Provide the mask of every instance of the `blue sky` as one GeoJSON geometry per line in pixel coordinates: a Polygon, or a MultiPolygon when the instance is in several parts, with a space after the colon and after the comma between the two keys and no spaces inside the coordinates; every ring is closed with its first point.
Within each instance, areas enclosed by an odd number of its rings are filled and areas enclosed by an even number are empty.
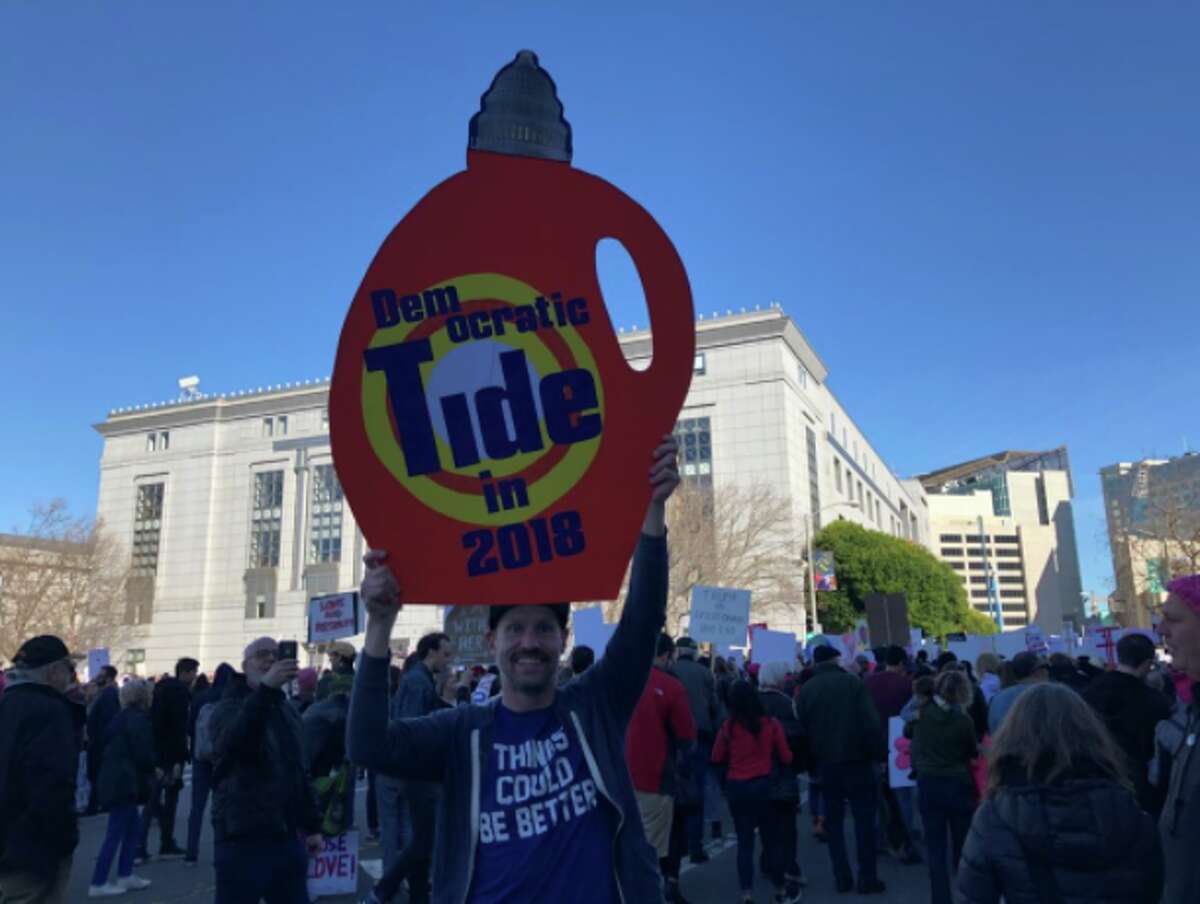
{"type": "MultiPolygon", "coordinates": [[[[780,301],[830,367],[830,384],[898,474],[911,474],[1002,449],[1069,445],[1075,469],[1078,537],[1086,589],[1111,590],[1097,471],[1102,465],[1200,444],[1196,420],[1200,219],[1198,7],[1185,4],[762,4],[763,12],[730,14],[727,4],[603,4],[603,11],[579,12],[579,4],[442,4],[454,14],[394,2],[12,3],[0,6],[0,290],[5,424],[0,450],[9,478],[0,490],[0,527],[20,526],[31,502],[64,495],[78,511],[94,510],[100,441],[91,428],[112,407],[172,398],[177,377],[196,372],[211,392],[328,375],[344,309],[383,236],[429,188],[463,166],[467,122],[493,73],[521,47],[533,48],[556,79],[575,133],[575,165],[610,179],[653,212],[681,250],[701,312],[780,301]]],[[[610,301],[616,323],[646,322],[633,304],[610,301]]]]}

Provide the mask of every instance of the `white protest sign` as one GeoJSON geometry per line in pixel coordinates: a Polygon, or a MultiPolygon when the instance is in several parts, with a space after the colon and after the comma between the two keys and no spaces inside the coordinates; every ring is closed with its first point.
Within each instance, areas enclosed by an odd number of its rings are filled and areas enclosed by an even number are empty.
{"type": "Polygon", "coordinates": [[[1037,654],[1045,654],[1048,650],[1048,645],[1040,626],[1032,625],[1025,629],[1025,647],[1026,651],[1037,654]]]}
{"type": "Polygon", "coordinates": [[[597,606],[576,610],[573,616],[574,646],[590,646],[598,659],[603,655],[608,643],[616,629],[616,625],[605,623],[602,608],[597,606]]]}
{"type": "Polygon", "coordinates": [[[907,652],[914,653],[923,647],[923,637],[921,628],[910,628],[910,639],[907,652]]]}
{"type": "Polygon", "coordinates": [[[692,589],[692,599],[689,628],[689,636],[696,640],[720,644],[744,644],[749,619],[751,596],[750,590],[745,590],[695,585],[692,589]]]}
{"type": "Polygon", "coordinates": [[[764,664],[768,662],[783,662],[791,668],[796,658],[796,637],[794,633],[773,631],[767,629],[757,628],[752,631],[751,638],[751,661],[760,664],[764,664]]]}
{"type": "Polygon", "coordinates": [[[999,634],[983,636],[985,641],[991,640],[993,651],[1007,659],[1011,659],[1017,654],[1026,650],[1026,632],[1021,629],[999,634]]]}
{"type": "Polygon", "coordinates": [[[357,891],[358,877],[358,856],[359,840],[357,831],[353,830],[335,836],[323,837],[323,849],[317,856],[308,858],[307,883],[309,898],[324,895],[340,895],[353,894],[357,891]]]}
{"type": "Polygon", "coordinates": [[[1120,638],[1121,630],[1111,626],[1088,626],[1084,638],[1080,653],[1094,658],[1101,664],[1116,665],[1116,645],[1120,638]]]}
{"type": "Polygon", "coordinates": [[[357,591],[313,597],[308,602],[308,643],[321,643],[355,635],[358,631],[357,619],[358,599],[357,591]]]}
{"type": "Polygon", "coordinates": [[[952,640],[947,642],[946,647],[947,651],[953,653],[959,661],[974,663],[979,655],[984,652],[992,652],[992,647],[990,641],[990,636],[968,634],[963,641],[952,640]]]}
{"type": "Polygon", "coordinates": [[[1047,639],[1046,643],[1047,647],[1047,652],[1051,654],[1056,653],[1068,654],[1069,651],[1066,637],[1059,635],[1050,635],[1047,639]]]}
{"type": "Polygon", "coordinates": [[[888,755],[889,785],[892,789],[911,787],[915,785],[915,781],[909,777],[912,768],[910,748],[911,741],[903,736],[904,719],[897,716],[888,719],[888,755]]]}
{"type": "Polygon", "coordinates": [[[93,680],[99,675],[101,668],[110,664],[109,648],[96,648],[88,651],[87,658],[87,665],[88,679],[93,680]]]}

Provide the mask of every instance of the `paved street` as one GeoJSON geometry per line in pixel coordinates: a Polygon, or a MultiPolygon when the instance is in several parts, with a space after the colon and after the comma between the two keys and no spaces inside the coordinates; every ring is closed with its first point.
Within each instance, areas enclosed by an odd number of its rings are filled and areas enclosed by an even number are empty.
{"type": "MultiPolygon", "coordinates": [[[[811,902],[887,902],[891,904],[925,904],[928,900],[927,870],[925,865],[905,867],[886,857],[880,859],[880,876],[888,885],[888,894],[877,896],[835,895],[827,849],[802,831],[800,849],[802,866],[810,880],[805,899],[811,902]]],[[[195,904],[213,901],[214,881],[211,862],[211,831],[207,813],[199,866],[186,868],[180,860],[152,861],[136,870],[154,883],[150,889],[121,896],[133,904],[157,904],[161,902],[185,902],[195,904]]],[[[688,901],[697,904],[734,904],[738,899],[735,846],[730,836],[723,841],[710,843],[711,862],[697,867],[685,861],[680,884],[688,901]]],[[[96,855],[102,843],[107,816],[81,819],[81,843],[74,860],[70,899],[73,903],[86,901],[87,886],[96,855]]],[[[376,867],[382,855],[378,845],[367,844],[362,852],[359,885],[360,897],[372,886],[366,871],[376,867]]],[[[176,837],[181,846],[185,840],[191,790],[188,786],[181,795],[176,822],[176,837]]],[[[361,785],[356,810],[361,827],[365,819],[365,783],[361,785]]],[[[760,878],[756,890],[759,902],[770,902],[770,885],[760,878]]],[[[350,904],[358,899],[350,896],[320,898],[323,903],[350,904]]],[[[151,852],[157,848],[157,827],[151,835],[151,852]]],[[[847,837],[852,849],[852,829],[847,825],[847,837]]],[[[802,818],[802,829],[807,827],[807,819],[802,818]]]]}

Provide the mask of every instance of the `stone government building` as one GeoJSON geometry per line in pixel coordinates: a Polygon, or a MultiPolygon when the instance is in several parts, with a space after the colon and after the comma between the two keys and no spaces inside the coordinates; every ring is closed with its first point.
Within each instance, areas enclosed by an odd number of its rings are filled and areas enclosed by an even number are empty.
{"type": "MultiPolygon", "coordinates": [[[[221,395],[203,395],[190,380],[183,399],[114,410],[96,428],[103,438],[98,514],[129,547],[134,572],[127,615],[133,626],[128,650],[112,652],[117,664],[144,661],[145,672],[161,672],[182,655],[195,655],[207,671],[223,660],[238,665],[243,645],[260,634],[305,639],[305,603],[310,596],[357,587],[365,545],[333,470],[328,434],[327,379],[221,395]]],[[[788,499],[800,570],[807,530],[841,517],[938,550],[930,526],[929,503],[921,482],[897,477],[830,389],[828,369],[792,320],[776,304],[764,309],[698,319],[693,381],[678,423],[685,477],[715,487],[768,481],[788,499]]],[[[401,651],[411,648],[422,633],[442,626],[441,609],[413,605],[402,610],[392,643],[401,651]]],[[[632,367],[644,366],[652,351],[649,331],[634,329],[618,337],[632,367]]],[[[804,624],[803,601],[798,599],[793,621],[771,627],[800,631],[804,624]]]]}

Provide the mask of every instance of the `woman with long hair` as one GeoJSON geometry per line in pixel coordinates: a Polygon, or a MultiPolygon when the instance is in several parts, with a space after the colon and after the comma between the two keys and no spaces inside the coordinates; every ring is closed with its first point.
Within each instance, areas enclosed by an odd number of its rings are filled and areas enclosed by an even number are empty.
{"type": "Polygon", "coordinates": [[[113,896],[148,887],[151,882],[131,872],[142,831],[137,807],[149,801],[151,780],[157,770],[150,715],[151,691],[148,682],[134,679],[119,689],[119,700],[122,708],[110,724],[98,781],[98,799],[101,806],[109,810],[106,835],[97,859],[88,891],[88,898],[113,896]],[[115,884],[107,881],[118,848],[120,853],[115,884]]]}
{"type": "Polygon", "coordinates": [[[990,702],[992,696],[1001,689],[1002,685],[1001,675],[1003,664],[999,656],[993,652],[982,652],[976,659],[975,668],[978,678],[978,684],[984,696],[986,702],[990,702]]]}
{"type": "Polygon", "coordinates": [[[957,868],[975,804],[976,793],[969,764],[977,752],[974,724],[965,711],[972,698],[973,689],[965,673],[956,669],[948,669],[937,676],[932,695],[916,711],[915,719],[905,725],[905,735],[913,739],[911,754],[917,781],[919,805],[925,832],[933,904],[951,904],[950,870],[957,868]]]}
{"type": "Polygon", "coordinates": [[[990,752],[987,798],[975,814],[963,852],[956,883],[962,904],[1017,904],[1119,902],[1123,904],[1157,904],[1163,889],[1163,860],[1160,840],[1153,819],[1141,810],[1123,770],[1121,753],[1092,709],[1069,686],[1043,682],[1027,689],[1012,706],[995,738],[990,752]]]}
{"type": "Polygon", "coordinates": [[[809,759],[806,741],[791,698],[784,690],[790,671],[788,664],[780,661],[764,663],[759,676],[759,697],[766,715],[779,721],[792,754],[791,766],[775,769],[771,784],[769,814],[778,844],[778,851],[783,860],[785,890],[794,897],[807,882],[798,861],[797,819],[799,814],[800,796],[798,773],[807,769],[809,759]]]}
{"type": "Polygon", "coordinates": [[[743,902],[753,902],[755,831],[761,835],[765,862],[778,904],[799,901],[801,896],[798,887],[789,893],[785,880],[786,856],[780,849],[780,840],[770,817],[771,777],[774,764],[791,765],[792,754],[779,721],[766,715],[758,693],[748,681],[738,680],[730,686],[728,698],[728,717],[716,735],[711,762],[719,766],[727,766],[726,793],[737,836],[737,869],[743,902]]]}

